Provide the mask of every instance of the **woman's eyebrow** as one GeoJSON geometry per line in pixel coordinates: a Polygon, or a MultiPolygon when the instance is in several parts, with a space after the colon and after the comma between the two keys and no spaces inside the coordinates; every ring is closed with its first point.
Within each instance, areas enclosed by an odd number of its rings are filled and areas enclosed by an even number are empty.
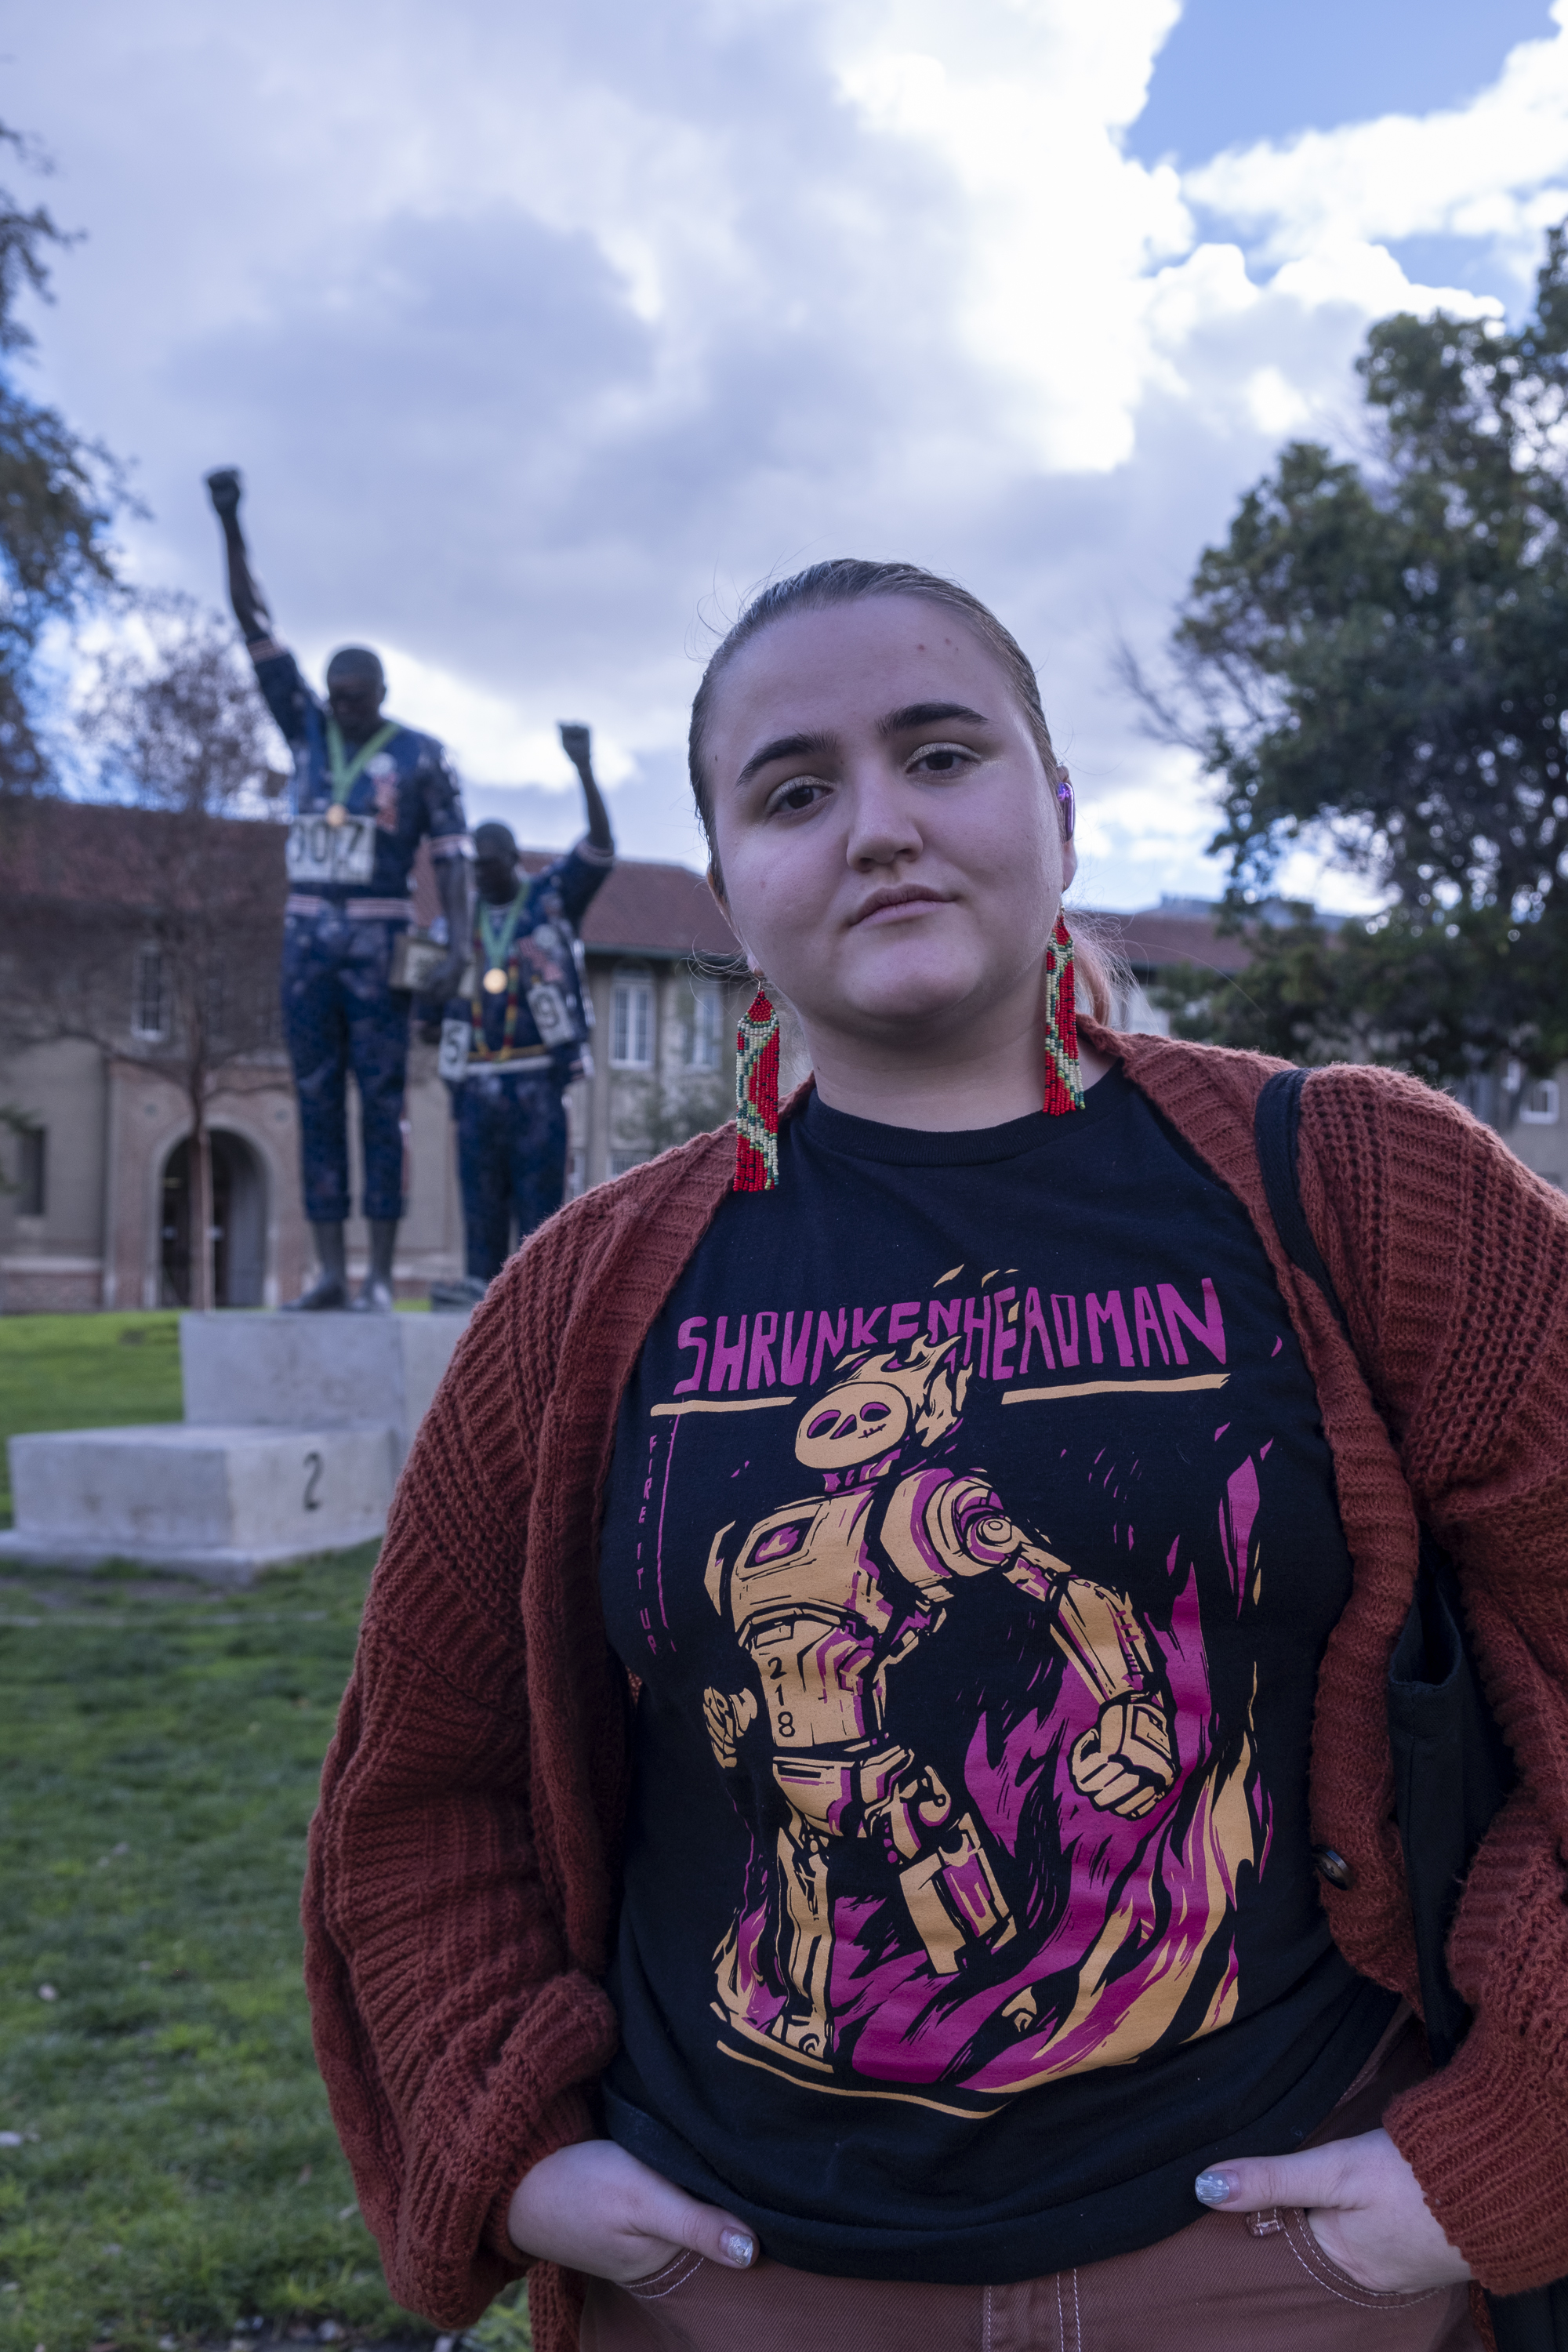
{"type": "Polygon", "coordinates": [[[932,701],[910,705],[889,714],[879,722],[878,733],[884,739],[899,733],[947,720],[962,720],[982,725],[990,724],[984,715],[967,707],[956,703],[932,701]]]}
{"type": "Polygon", "coordinates": [[[778,760],[786,758],[831,756],[837,748],[834,738],[826,734],[801,732],[779,738],[765,745],[752,756],[742,769],[736,780],[737,788],[742,787],[764,767],[778,760]]]}

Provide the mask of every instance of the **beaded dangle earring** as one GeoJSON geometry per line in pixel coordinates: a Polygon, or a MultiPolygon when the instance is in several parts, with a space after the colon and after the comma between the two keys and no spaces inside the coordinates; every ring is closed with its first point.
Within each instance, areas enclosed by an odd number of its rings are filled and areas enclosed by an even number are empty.
{"type": "MultiPolygon", "coordinates": [[[[1047,1115],[1061,1115],[1084,1108],[1077,1028],[1073,944],[1060,908],[1046,961],[1045,1042],[1046,1059],[1043,1108],[1047,1115]]],[[[1076,810],[1074,792],[1067,768],[1058,766],[1057,792],[1064,841],[1070,844],[1075,829],[1076,810]]]]}
{"type": "Polygon", "coordinates": [[[737,1036],[736,1095],[737,1140],[733,1191],[758,1193],[778,1188],[778,1087],[780,1042],[778,1015],[760,979],[752,1002],[740,1022],[737,1036]]]}
{"type": "Polygon", "coordinates": [[[1043,1110],[1048,1115],[1061,1115],[1084,1108],[1077,1031],[1073,947],[1064,917],[1059,913],[1046,959],[1045,1041],[1046,1057],[1043,1110]]]}

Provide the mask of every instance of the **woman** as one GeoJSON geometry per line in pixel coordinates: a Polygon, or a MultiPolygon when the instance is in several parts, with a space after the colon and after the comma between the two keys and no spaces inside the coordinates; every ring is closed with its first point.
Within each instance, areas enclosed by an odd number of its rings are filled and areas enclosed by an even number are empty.
{"type": "Polygon", "coordinates": [[[515,1258],[477,1314],[404,1474],[324,1786],[306,1904],[319,2052],[365,2213],[404,2301],[456,2326],[526,2267],[538,2346],[1131,2346],[1157,2317],[1172,2345],[1474,2345],[1466,2280],[1510,2293],[1568,2270],[1568,1742],[1565,1208],[1456,1106],[1405,1078],[1356,1068],[1314,1075],[1301,1118],[1302,1194],[1401,1455],[1318,1294],[1284,1259],[1265,1208],[1250,1127],[1268,1063],[1074,1022],[1109,1007],[1058,912],[1073,872],[1072,807],[1025,656],[973,598],[910,566],[823,564],[757,599],[715,654],[693,709],[692,774],[721,901],[763,985],[747,1020],[743,1132],[703,1137],[572,1204],[515,1258]],[[1473,1870],[1449,1955],[1476,2021],[1454,2064],[1432,2075],[1407,2005],[1416,1977],[1390,1799],[1382,1682],[1415,1572],[1412,1499],[1459,1559],[1479,1648],[1524,1776],[1473,1870]],[[795,1007],[816,1077],[773,1121],[770,991],[795,1007]]]}

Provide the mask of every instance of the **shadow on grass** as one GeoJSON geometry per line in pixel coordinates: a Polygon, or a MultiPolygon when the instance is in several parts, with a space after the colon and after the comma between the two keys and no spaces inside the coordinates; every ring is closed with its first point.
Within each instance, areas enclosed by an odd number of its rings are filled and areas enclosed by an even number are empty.
{"type": "Polygon", "coordinates": [[[219,2339],[260,2316],[270,2333],[334,2321],[357,2337],[429,2335],[391,2302],[332,2130],[312,2056],[302,1987],[298,1906],[307,1823],[353,1649],[374,1546],[271,1572],[244,1592],[150,1579],[144,1570],[90,1578],[18,1573],[0,1582],[0,1870],[7,1893],[0,1925],[0,2352],[83,2352],[96,2345],[153,2352],[162,2340],[219,2339]]]}

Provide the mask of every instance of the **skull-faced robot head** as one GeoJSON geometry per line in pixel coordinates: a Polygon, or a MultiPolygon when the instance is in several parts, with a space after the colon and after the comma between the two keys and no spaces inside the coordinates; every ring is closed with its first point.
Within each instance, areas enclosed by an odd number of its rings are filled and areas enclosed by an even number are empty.
{"type": "Polygon", "coordinates": [[[825,1475],[829,1493],[853,1483],[868,1483],[889,1469],[911,1438],[925,1451],[957,1425],[969,1380],[967,1369],[954,1371],[951,1360],[960,1344],[956,1337],[936,1346],[927,1339],[915,1340],[903,1362],[896,1351],[868,1355],[846,1369],[846,1376],[807,1408],[797,1426],[795,1453],[804,1465],[825,1475]]]}

